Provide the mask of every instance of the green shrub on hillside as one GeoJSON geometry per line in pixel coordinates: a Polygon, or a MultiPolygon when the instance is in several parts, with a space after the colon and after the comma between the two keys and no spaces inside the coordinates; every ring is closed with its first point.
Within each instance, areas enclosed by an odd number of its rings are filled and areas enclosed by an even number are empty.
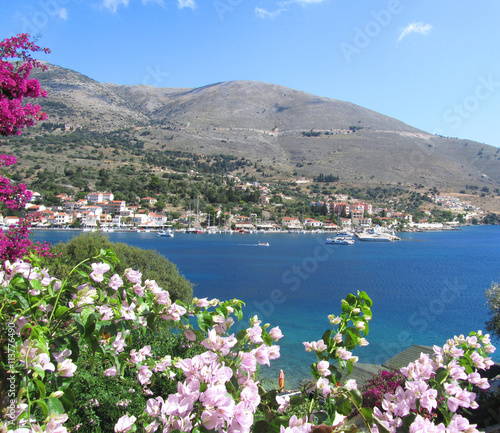
{"type": "Polygon", "coordinates": [[[192,285],[189,281],[179,274],[178,270],[174,264],[154,250],[145,250],[122,243],[114,243],[101,233],[86,233],[73,238],[69,242],[56,244],[50,251],[55,254],[54,258],[46,261],[45,266],[49,268],[54,276],[64,279],[78,263],[90,257],[96,256],[101,249],[112,249],[119,261],[114,267],[115,272],[121,275],[125,269],[130,268],[141,272],[144,280],[148,279],[156,281],[160,287],[169,291],[172,302],[178,299],[188,303],[192,297],[192,285]]]}
{"type": "MultiPolygon", "coordinates": [[[[87,352],[84,356],[80,356],[77,364],[78,368],[72,385],[72,389],[76,402],[69,414],[68,426],[73,431],[90,433],[113,432],[117,419],[127,413],[139,417],[145,410],[147,401],[150,397],[149,393],[144,393],[142,387],[135,376],[128,371],[123,376],[107,377],[102,372],[109,367],[98,354],[92,358],[87,352]]],[[[149,344],[153,352],[161,358],[165,356],[171,356],[172,360],[178,357],[182,359],[190,358],[206,350],[201,345],[188,342],[183,335],[174,333],[165,326],[162,332],[141,334],[137,333],[130,335],[129,347],[138,350],[149,344]]],[[[171,380],[166,374],[158,372],[151,377],[152,384],[148,387],[153,393],[166,399],[168,395],[177,392],[177,378],[171,380]]]]}
{"type": "Polygon", "coordinates": [[[487,330],[497,337],[500,337],[500,284],[494,281],[491,285],[490,289],[486,290],[487,304],[490,310],[490,317],[486,324],[487,330]]]}

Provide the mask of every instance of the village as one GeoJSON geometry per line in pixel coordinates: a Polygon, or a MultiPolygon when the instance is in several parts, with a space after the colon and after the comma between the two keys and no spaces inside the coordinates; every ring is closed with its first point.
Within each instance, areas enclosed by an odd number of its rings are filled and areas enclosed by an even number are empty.
{"type": "MultiPolygon", "coordinates": [[[[461,201],[456,197],[437,195],[430,196],[432,200],[439,208],[449,210],[454,217],[446,221],[437,221],[431,210],[423,209],[419,212],[420,220],[414,220],[413,214],[379,207],[373,208],[372,204],[340,194],[321,201],[309,203],[311,211],[323,207],[325,216],[285,216],[266,219],[264,212],[246,215],[216,209],[210,222],[210,215],[197,209],[189,209],[181,213],[165,210],[158,212],[156,204],[158,199],[148,196],[140,199],[140,205],[128,205],[124,200],[115,200],[112,192],[89,192],[85,198],[76,200],[71,196],[63,194],[56,196],[63,205],[57,206],[47,206],[37,203],[41,195],[35,192],[30,203],[26,207],[27,215],[36,216],[36,221],[32,228],[66,228],[109,231],[119,230],[156,231],[167,227],[179,230],[195,230],[199,232],[207,231],[234,230],[245,232],[261,231],[274,232],[300,232],[304,231],[327,232],[342,230],[353,230],[362,231],[376,225],[399,231],[441,230],[480,220],[484,213],[479,209],[461,201]]],[[[249,184],[237,185],[239,189],[254,189],[260,191],[259,206],[270,206],[270,195],[268,186],[249,184]]],[[[18,223],[19,218],[15,216],[5,216],[0,221],[0,225],[7,227],[18,223]]],[[[278,194],[281,200],[293,200],[282,194],[278,194]]]]}

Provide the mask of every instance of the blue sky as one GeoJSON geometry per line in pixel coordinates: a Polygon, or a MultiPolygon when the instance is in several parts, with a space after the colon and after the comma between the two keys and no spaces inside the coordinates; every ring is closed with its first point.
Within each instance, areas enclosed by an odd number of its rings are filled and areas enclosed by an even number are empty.
{"type": "Polygon", "coordinates": [[[497,0],[474,2],[467,0],[386,0],[380,1],[310,0],[21,0],[5,2],[0,19],[0,39],[24,32],[41,35],[40,44],[51,49],[52,53],[41,58],[55,64],[78,71],[100,82],[113,82],[119,84],[147,84],[159,87],[196,87],[227,80],[254,80],[277,84],[319,95],[351,102],[396,118],[428,132],[474,140],[500,147],[500,31],[498,27],[500,4],[497,0]]]}

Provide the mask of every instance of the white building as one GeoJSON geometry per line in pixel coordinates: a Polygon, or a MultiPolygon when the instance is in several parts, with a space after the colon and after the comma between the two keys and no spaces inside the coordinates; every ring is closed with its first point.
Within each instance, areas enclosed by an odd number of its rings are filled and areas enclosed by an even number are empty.
{"type": "Polygon", "coordinates": [[[57,226],[71,224],[73,221],[72,215],[68,214],[64,212],[56,212],[49,217],[48,222],[49,224],[54,225],[59,225],[57,226]]]}
{"type": "Polygon", "coordinates": [[[91,193],[87,194],[87,197],[86,197],[88,201],[94,203],[106,201],[111,201],[114,199],[114,195],[112,193],[104,192],[105,193],[99,192],[94,192],[96,193],[91,193]]]}

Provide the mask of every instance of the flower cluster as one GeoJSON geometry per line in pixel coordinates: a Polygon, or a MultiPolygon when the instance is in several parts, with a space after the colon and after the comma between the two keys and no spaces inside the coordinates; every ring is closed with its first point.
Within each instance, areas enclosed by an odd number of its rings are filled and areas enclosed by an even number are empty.
{"type": "MultiPolygon", "coordinates": [[[[19,34],[19,35],[0,41],[0,136],[19,135],[22,129],[46,118],[39,105],[27,104],[23,103],[23,99],[27,97],[34,98],[46,96],[46,92],[40,88],[38,80],[28,78],[33,68],[40,68],[45,69],[46,67],[31,57],[31,53],[40,52],[50,53],[48,49],[37,46],[30,38],[29,34],[19,34]]],[[[21,219],[17,227],[11,227],[7,233],[0,229],[0,257],[4,260],[13,260],[24,257],[33,244],[28,240],[30,220],[26,219],[21,219]]],[[[22,210],[31,197],[31,193],[24,184],[13,185],[8,178],[0,176],[0,203],[4,203],[7,208],[15,211],[22,210]]],[[[0,155],[0,167],[13,165],[18,161],[14,156],[0,155]]],[[[46,252],[47,248],[43,246],[34,248],[39,252],[46,252]]]]}
{"type": "MultiPolygon", "coordinates": [[[[485,389],[490,385],[478,373],[478,369],[488,368],[492,362],[486,355],[494,350],[488,336],[479,332],[451,340],[442,348],[434,347],[434,357],[424,355],[401,371],[406,381],[392,393],[386,393],[379,408],[372,411],[362,405],[362,397],[354,379],[342,383],[341,370],[351,371],[358,358],[351,353],[357,346],[365,346],[371,318],[371,299],[362,291],[343,300],[341,316],[329,316],[332,328],[318,341],[304,343],[306,350],[315,353],[317,358],[311,369],[313,378],[304,388],[304,395],[300,397],[279,396],[276,390],[265,391],[258,380],[258,369],[279,357],[280,351],[275,342],[283,337],[281,330],[252,317],[247,328],[232,332],[236,320],[242,320],[243,302],[238,300],[225,301],[194,298],[191,303],[172,302],[169,293],[152,280],[143,280],[140,271],[127,268],[121,276],[113,272],[114,254],[110,249],[81,264],[77,272],[81,279],[80,284],[73,286],[51,277],[50,272],[37,266],[35,262],[7,261],[0,275],[0,321],[7,326],[0,328],[0,341],[12,341],[13,353],[8,365],[2,364],[2,375],[13,377],[15,389],[19,390],[0,429],[22,433],[32,431],[48,431],[67,432],[65,410],[73,404],[71,382],[77,370],[76,361],[81,350],[99,358],[105,365],[103,374],[111,378],[134,377],[147,401],[143,413],[126,413],[116,421],[114,432],[135,431],[140,428],[147,432],[200,431],[212,430],[243,433],[256,429],[269,429],[283,433],[309,433],[320,423],[337,425],[336,415],[346,415],[357,408],[371,431],[393,431],[404,426],[410,431],[475,432],[475,428],[457,413],[458,408],[476,408],[474,387],[485,389]],[[150,345],[130,350],[132,337],[156,328],[160,322],[167,322],[171,331],[183,334],[189,342],[206,350],[202,353],[184,359],[158,356],[150,345]],[[154,380],[160,375],[177,383],[177,391],[168,395],[154,395],[154,380]],[[307,404],[307,415],[302,418],[286,416],[288,408],[298,403],[307,404]],[[444,421],[438,424],[428,415],[438,410],[444,421]],[[257,410],[263,410],[266,418],[255,423],[254,416],[257,410]],[[18,334],[5,334],[12,327],[18,334]],[[49,386],[55,386],[56,390],[48,395],[49,386]]],[[[130,401],[125,399],[116,403],[121,410],[128,411],[130,401]]],[[[335,431],[347,428],[342,424],[338,424],[335,431]]]]}
{"type": "Polygon", "coordinates": [[[381,408],[382,401],[386,393],[391,393],[395,392],[397,388],[403,386],[406,379],[404,375],[399,371],[393,370],[394,371],[382,370],[372,378],[368,380],[366,385],[362,394],[363,398],[363,407],[376,407],[381,408]]]}
{"type": "Polygon", "coordinates": [[[314,342],[304,342],[305,351],[315,352],[319,362],[311,367],[314,379],[307,383],[305,391],[310,394],[315,392],[323,398],[337,396],[343,392],[358,388],[350,382],[346,388],[340,388],[341,371],[346,369],[350,374],[354,364],[360,359],[352,354],[352,350],[358,347],[366,346],[368,342],[365,338],[369,331],[369,322],[372,318],[371,311],[372,301],[365,292],[358,292],[357,296],[350,293],[342,303],[342,312],[340,316],[330,315],[328,318],[333,329],[327,330],[321,340],[314,342]]]}
{"type": "MultiPolygon", "coordinates": [[[[397,388],[394,393],[386,393],[382,402],[381,409],[375,407],[374,414],[382,422],[383,426],[393,432],[398,428],[402,426],[408,427],[410,432],[416,431],[445,432],[476,432],[475,425],[470,425],[469,421],[456,412],[460,407],[473,409],[479,407],[475,401],[476,395],[472,390],[474,386],[483,389],[490,388],[487,379],[482,378],[477,370],[488,368],[494,363],[487,355],[495,350],[491,343],[489,335],[484,335],[479,331],[466,337],[460,336],[450,340],[441,348],[434,345],[434,353],[432,357],[423,353],[417,361],[400,370],[406,378],[405,385],[397,388]],[[441,423],[435,424],[431,417],[425,415],[437,412],[445,419],[441,423]]],[[[374,426],[373,431],[378,432],[378,427],[374,426]]]]}
{"type": "Polygon", "coordinates": [[[286,413],[287,409],[308,400],[307,415],[301,419],[294,417],[290,418],[287,426],[281,424],[280,429],[281,433],[309,433],[315,424],[325,423],[332,426],[338,414],[346,416],[351,412],[353,407],[361,407],[361,394],[357,387],[356,381],[351,379],[342,384],[342,371],[347,370],[347,374],[351,373],[354,365],[359,359],[351,352],[357,347],[361,347],[369,344],[366,338],[369,331],[369,322],[372,317],[371,309],[372,301],[365,292],[358,292],[357,295],[349,294],[342,302],[342,313],[338,316],[330,315],[328,318],[333,329],[326,330],[321,340],[303,343],[306,351],[315,353],[318,361],[311,366],[312,379],[306,381],[302,391],[303,396],[299,398],[292,398],[280,396],[276,397],[277,413],[286,413]],[[321,407],[323,411],[317,411],[317,407],[321,407]]]}
{"type": "MultiPolygon", "coordinates": [[[[139,419],[127,415],[117,421],[115,431],[129,431],[135,422],[148,423],[147,432],[154,432],[161,426],[162,431],[198,427],[223,429],[228,431],[249,432],[253,422],[253,416],[261,401],[259,393],[261,389],[257,380],[258,366],[266,364],[279,357],[279,347],[272,344],[283,336],[278,327],[269,330],[255,317],[250,320],[250,327],[234,335],[229,332],[236,319],[242,319],[242,302],[237,300],[222,302],[218,300],[194,299],[190,305],[171,301],[169,293],[150,280],[143,281],[140,272],[128,268],[122,276],[112,273],[113,254],[109,251],[98,256],[103,260],[91,264],[85,282],[73,288],[51,277],[46,270],[22,261],[8,262],[0,276],[0,299],[6,307],[2,317],[15,325],[18,332],[15,354],[16,363],[9,366],[22,390],[17,402],[17,416],[10,421],[19,428],[39,429],[43,427],[43,421],[35,419],[31,406],[45,399],[41,381],[56,381],[60,387],[58,393],[50,397],[53,405],[60,397],[66,400],[70,381],[76,370],[74,344],[77,334],[83,345],[79,346],[100,354],[110,363],[103,373],[108,377],[122,376],[127,368],[132,371],[140,384],[144,395],[150,395],[145,413],[139,419]],[[144,332],[155,319],[171,322],[172,329],[184,332],[188,340],[196,341],[207,351],[193,358],[174,360],[167,357],[158,359],[149,346],[128,351],[128,344],[132,330],[144,332]],[[178,391],[164,400],[162,396],[153,396],[150,387],[155,373],[179,381],[178,391]],[[190,317],[196,317],[198,328],[203,329],[203,335],[195,331],[190,317]],[[17,308],[14,299],[21,300],[22,312],[17,308]]],[[[50,415],[49,407],[43,405],[45,417],[50,415]]],[[[61,422],[59,426],[61,433],[66,431],[61,422]]]]}
{"type": "MultiPolygon", "coordinates": [[[[12,261],[16,259],[25,257],[32,250],[36,251],[39,256],[50,256],[49,248],[49,244],[36,244],[29,239],[31,223],[37,219],[37,215],[21,218],[16,226],[11,226],[7,232],[0,228],[0,259],[7,261],[12,261]]],[[[28,203],[31,197],[31,191],[28,191],[24,184],[12,185],[9,179],[0,175],[0,203],[4,203],[7,208],[16,211],[23,209],[26,203],[28,203]]],[[[15,157],[2,154],[0,157],[0,167],[13,165],[17,163],[17,159],[15,157]]]]}
{"type": "Polygon", "coordinates": [[[29,40],[29,34],[20,34],[15,37],[8,38],[0,42],[0,136],[18,135],[24,127],[31,126],[37,121],[45,119],[46,115],[41,109],[39,105],[23,104],[23,98],[28,97],[34,98],[47,95],[40,87],[38,80],[29,78],[30,73],[33,68],[45,68],[41,63],[31,58],[29,53],[42,51],[46,53],[51,52],[47,49],[39,47],[29,40]],[[10,62],[9,59],[20,60],[18,63],[10,62]]]}

